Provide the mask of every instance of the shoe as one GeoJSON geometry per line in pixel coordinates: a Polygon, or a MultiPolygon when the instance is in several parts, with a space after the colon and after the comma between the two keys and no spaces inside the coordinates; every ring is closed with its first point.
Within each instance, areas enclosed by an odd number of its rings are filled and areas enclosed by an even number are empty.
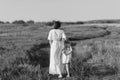
{"type": "Polygon", "coordinates": [[[59,75],[58,78],[62,78],[62,75],[59,75]]]}
{"type": "Polygon", "coordinates": [[[71,75],[67,75],[68,79],[70,76],[71,75]]]}

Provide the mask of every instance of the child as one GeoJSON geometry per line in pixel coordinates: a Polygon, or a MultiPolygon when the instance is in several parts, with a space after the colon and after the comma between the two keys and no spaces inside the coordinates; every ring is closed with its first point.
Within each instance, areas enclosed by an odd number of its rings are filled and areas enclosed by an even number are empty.
{"type": "Polygon", "coordinates": [[[69,41],[65,41],[64,43],[64,47],[62,51],[62,62],[65,66],[67,73],[67,77],[70,77],[69,68],[69,64],[71,59],[72,53],[72,49],[69,41]]]}

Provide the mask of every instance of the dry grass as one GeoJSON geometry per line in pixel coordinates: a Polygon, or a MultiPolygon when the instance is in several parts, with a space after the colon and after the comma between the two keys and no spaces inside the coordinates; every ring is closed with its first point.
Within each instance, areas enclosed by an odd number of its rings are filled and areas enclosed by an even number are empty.
{"type": "MultiPolygon", "coordinates": [[[[120,68],[120,46],[119,41],[111,40],[102,40],[98,41],[94,40],[95,41],[87,41],[87,43],[83,41],[84,42],[82,42],[77,45],[76,44],[75,50],[76,50],[75,52],[77,56],[73,57],[76,58],[74,59],[79,58],[72,63],[73,64],[72,68],[73,67],[75,71],[73,71],[74,73],[72,74],[76,74],[82,75],[84,74],[81,74],[81,71],[86,74],[88,75],[86,76],[93,77],[91,76],[96,76],[97,78],[101,76],[101,80],[102,79],[104,80],[105,77],[111,75],[115,75],[119,74],[120,68]],[[82,65],[84,69],[85,70],[81,70],[82,65]],[[86,71],[87,68],[87,73],[84,71],[86,71]]],[[[117,78],[114,76],[112,80],[119,80],[114,78],[117,78]]],[[[92,79],[95,80],[100,80],[98,79],[92,79]]],[[[109,78],[107,79],[106,80],[107,80],[111,79],[109,78]]],[[[118,78],[120,77],[118,76],[117,76],[118,78]]],[[[81,76],[83,77],[85,76],[81,76]]]]}
{"type": "MultiPolygon", "coordinates": [[[[88,25],[76,25],[62,26],[65,31],[68,37],[71,38],[71,42],[73,43],[73,58],[71,62],[70,73],[71,71],[71,77],[69,78],[65,78],[59,80],[109,80],[119,80],[120,62],[120,52],[119,47],[120,49],[119,35],[118,37],[119,32],[119,28],[110,27],[104,28],[103,27],[107,27],[106,26],[102,26],[102,27],[95,25],[90,25],[86,24],[88,25]],[[105,75],[101,75],[103,76],[99,75],[104,73],[95,73],[101,71],[105,72],[110,71],[114,74],[105,75]],[[114,34],[115,31],[118,34],[114,34]],[[112,34],[107,34],[110,32],[112,34]],[[86,40],[83,39],[88,39],[86,40]]],[[[0,36],[0,63],[0,77],[4,80],[48,80],[49,78],[48,74],[49,54],[49,45],[47,40],[47,36],[48,32],[51,28],[52,27],[45,27],[43,24],[42,26],[38,24],[28,26],[24,26],[9,24],[3,24],[5,25],[0,25],[0,34],[7,34],[5,35],[0,36]]],[[[52,78],[51,80],[58,80],[60,79],[56,78],[52,78]]]]}

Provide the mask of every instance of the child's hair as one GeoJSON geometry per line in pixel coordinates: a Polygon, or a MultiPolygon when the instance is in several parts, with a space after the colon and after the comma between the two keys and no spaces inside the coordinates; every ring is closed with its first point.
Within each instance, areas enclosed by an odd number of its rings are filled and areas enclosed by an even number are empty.
{"type": "Polygon", "coordinates": [[[68,39],[64,41],[65,47],[68,47],[69,44],[70,47],[70,41],[68,39]]]}
{"type": "Polygon", "coordinates": [[[71,45],[69,40],[65,40],[64,42],[64,46],[63,50],[64,54],[69,55],[70,54],[72,50],[71,49],[71,45]]]}
{"type": "Polygon", "coordinates": [[[68,39],[63,42],[66,44],[70,44],[70,43],[69,39],[68,39]]]}

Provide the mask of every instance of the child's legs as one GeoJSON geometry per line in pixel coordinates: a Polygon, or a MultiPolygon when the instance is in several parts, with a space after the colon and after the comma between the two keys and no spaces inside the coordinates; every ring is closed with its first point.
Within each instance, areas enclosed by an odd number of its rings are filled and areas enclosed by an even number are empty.
{"type": "Polygon", "coordinates": [[[67,73],[67,75],[70,75],[69,70],[69,64],[67,64],[69,63],[65,64],[67,73]]]}

